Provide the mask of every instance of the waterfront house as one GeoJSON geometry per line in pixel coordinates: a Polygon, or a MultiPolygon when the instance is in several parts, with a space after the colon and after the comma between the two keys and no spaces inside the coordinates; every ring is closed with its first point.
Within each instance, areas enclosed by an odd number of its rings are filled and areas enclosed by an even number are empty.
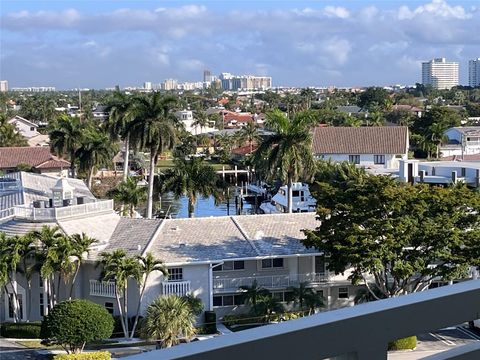
{"type": "Polygon", "coordinates": [[[49,148],[41,146],[39,147],[0,147],[0,171],[8,173],[18,171],[19,167],[30,167],[32,171],[42,174],[47,174],[55,176],[68,176],[68,170],[70,166],[70,162],[52,155],[49,148]]]}

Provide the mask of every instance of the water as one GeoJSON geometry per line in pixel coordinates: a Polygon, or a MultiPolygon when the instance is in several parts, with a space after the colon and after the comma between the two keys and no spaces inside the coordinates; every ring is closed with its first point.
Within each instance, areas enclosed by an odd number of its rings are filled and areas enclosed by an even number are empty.
{"type": "MultiPolygon", "coordinates": [[[[229,203],[225,200],[216,205],[213,197],[203,198],[202,197],[198,198],[195,207],[195,217],[206,217],[219,216],[236,215],[235,202],[235,196],[231,190],[229,203]]],[[[167,194],[162,196],[160,201],[155,204],[160,208],[160,213],[163,217],[167,212],[173,218],[188,218],[188,199],[185,197],[175,200],[172,194],[167,194]]],[[[244,201],[243,204],[243,208],[241,214],[253,214],[255,205],[244,201]]]]}

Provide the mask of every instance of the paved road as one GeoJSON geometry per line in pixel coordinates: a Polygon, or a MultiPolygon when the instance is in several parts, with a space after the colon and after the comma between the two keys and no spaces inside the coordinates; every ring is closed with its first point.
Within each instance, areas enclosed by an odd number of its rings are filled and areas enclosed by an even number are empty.
{"type": "Polygon", "coordinates": [[[464,327],[459,327],[455,328],[451,328],[445,329],[417,336],[417,348],[412,351],[389,352],[388,356],[388,360],[416,360],[460,346],[465,345],[472,342],[479,341],[480,337],[476,334],[464,327]]]}
{"type": "Polygon", "coordinates": [[[21,345],[8,341],[1,337],[0,338],[0,360],[42,360],[46,359],[46,357],[42,355],[37,354],[37,352],[32,350],[27,349],[21,345]]]}

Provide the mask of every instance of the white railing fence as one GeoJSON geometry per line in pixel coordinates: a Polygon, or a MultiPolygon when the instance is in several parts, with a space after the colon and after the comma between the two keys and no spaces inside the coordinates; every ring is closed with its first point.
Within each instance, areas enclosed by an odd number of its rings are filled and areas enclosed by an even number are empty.
{"type": "Polygon", "coordinates": [[[217,277],[213,279],[213,289],[219,291],[232,291],[237,290],[241,286],[251,286],[256,279],[258,285],[269,289],[280,288],[285,288],[291,286],[297,286],[302,282],[313,283],[327,283],[329,280],[329,273],[309,273],[307,274],[281,275],[261,276],[230,278],[217,277]]]}
{"type": "MultiPolygon", "coordinates": [[[[339,359],[374,360],[387,360],[387,343],[392,340],[423,333],[469,321],[480,317],[480,280],[472,280],[457,284],[394,298],[382,300],[318,314],[307,317],[217,337],[209,340],[180,345],[175,347],[132,356],[130,360],[160,360],[164,359],[205,360],[241,360],[253,358],[258,359],[292,360],[290,359],[316,360],[334,357],[339,359]]],[[[450,353],[450,357],[443,357],[440,353],[429,360],[452,359],[480,359],[480,341],[467,348],[466,354],[460,355],[450,353]]]]}
{"type": "Polygon", "coordinates": [[[162,294],[165,295],[176,295],[181,297],[186,295],[191,292],[190,291],[190,281],[167,281],[162,283],[162,294]]]}
{"type": "Polygon", "coordinates": [[[107,282],[95,280],[91,280],[89,281],[90,285],[90,295],[92,296],[96,296],[114,298],[116,297],[116,287],[115,282],[111,282],[109,281],[107,282]]]}

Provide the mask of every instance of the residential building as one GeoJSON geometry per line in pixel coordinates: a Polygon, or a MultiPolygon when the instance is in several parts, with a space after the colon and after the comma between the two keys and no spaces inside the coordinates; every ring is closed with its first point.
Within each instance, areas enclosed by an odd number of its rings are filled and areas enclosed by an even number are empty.
{"type": "Polygon", "coordinates": [[[440,148],[441,158],[455,156],[460,159],[462,156],[476,154],[480,154],[480,126],[466,126],[464,127],[454,127],[445,131],[445,135],[448,140],[446,144],[442,145],[440,148]]]}
{"type": "Polygon", "coordinates": [[[151,90],[153,89],[152,84],[152,82],[144,82],[143,88],[146,90],[151,90]]]}
{"type": "Polygon", "coordinates": [[[211,71],[206,69],[205,71],[204,69],[203,78],[203,82],[206,83],[211,83],[212,81],[213,80],[211,71]]]}
{"type": "Polygon", "coordinates": [[[435,58],[430,61],[426,62],[422,62],[422,85],[430,85],[436,89],[449,89],[455,86],[459,86],[459,64],[456,62],[447,62],[445,58],[435,58]]]}
{"type": "Polygon", "coordinates": [[[469,63],[469,86],[472,87],[476,87],[480,86],[480,58],[476,58],[478,59],[470,60],[469,63]]]}
{"type": "Polygon", "coordinates": [[[313,143],[312,150],[315,158],[336,161],[348,161],[360,166],[365,167],[393,169],[398,169],[400,159],[408,159],[409,139],[408,128],[400,126],[370,127],[324,127],[320,126],[315,128],[313,132],[313,143]]]}
{"type": "Polygon", "coordinates": [[[68,171],[70,166],[70,162],[57,157],[51,154],[49,147],[0,147],[0,171],[8,173],[17,171],[19,167],[26,166],[31,167],[32,171],[42,174],[47,174],[57,176],[68,176],[68,171]]]}
{"type": "Polygon", "coordinates": [[[236,91],[241,90],[266,90],[272,88],[272,78],[270,77],[247,75],[239,76],[233,75],[229,73],[222,73],[219,77],[223,91],[224,90],[236,91]]]}
{"type": "Polygon", "coordinates": [[[161,84],[161,90],[169,91],[172,90],[176,90],[178,86],[178,84],[177,80],[173,79],[167,79],[162,83],[161,84]]]}
{"type": "Polygon", "coordinates": [[[12,91],[27,92],[52,92],[56,91],[56,88],[54,87],[43,86],[41,87],[18,87],[12,88],[12,91]]]}
{"type": "Polygon", "coordinates": [[[38,125],[18,115],[8,121],[9,123],[14,125],[19,133],[26,139],[30,147],[44,146],[48,146],[50,140],[48,134],[41,134],[38,130],[38,125]]]}
{"type": "Polygon", "coordinates": [[[8,90],[8,81],[6,80],[0,80],[0,92],[7,92],[8,90]]]}
{"type": "Polygon", "coordinates": [[[195,124],[195,120],[193,111],[189,110],[182,110],[175,113],[177,117],[183,124],[186,131],[194,135],[211,132],[217,131],[213,123],[209,122],[209,125],[205,126],[201,126],[197,124],[195,124]]]}

